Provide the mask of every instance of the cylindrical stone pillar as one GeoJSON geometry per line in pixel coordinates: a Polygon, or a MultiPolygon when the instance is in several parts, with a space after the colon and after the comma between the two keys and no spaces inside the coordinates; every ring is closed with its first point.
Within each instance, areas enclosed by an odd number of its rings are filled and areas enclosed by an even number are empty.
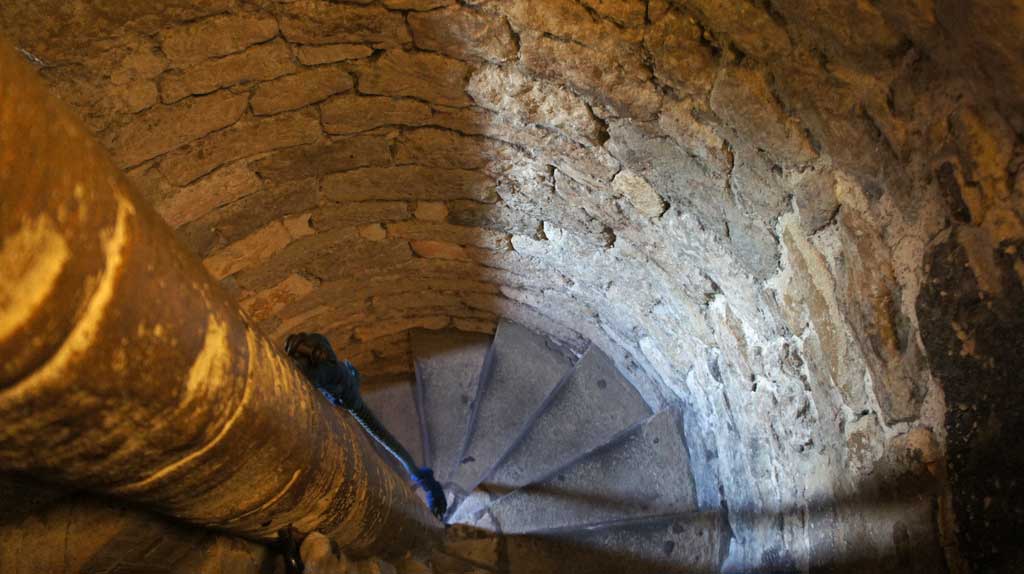
{"type": "Polygon", "coordinates": [[[359,427],[319,396],[271,343],[246,324],[236,306],[176,240],[159,216],[140,198],[83,126],[46,90],[36,74],[8,45],[0,45],[0,470],[17,470],[48,480],[125,498],[180,519],[258,540],[271,540],[280,527],[291,525],[303,532],[321,530],[352,554],[402,552],[435,541],[439,526],[405,481],[378,458],[359,427]]]}

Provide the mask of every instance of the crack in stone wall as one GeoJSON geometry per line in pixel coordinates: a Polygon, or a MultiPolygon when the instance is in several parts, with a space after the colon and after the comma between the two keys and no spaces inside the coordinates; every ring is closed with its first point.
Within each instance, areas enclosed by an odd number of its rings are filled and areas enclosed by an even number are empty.
{"type": "MultiPolygon", "coordinates": [[[[289,331],[320,330],[372,377],[411,372],[407,332],[415,328],[490,331],[505,316],[554,336],[579,353],[590,340],[612,355],[652,405],[682,404],[702,506],[727,506],[734,536],[726,569],[791,568],[802,570],[880,562],[898,572],[944,562],[958,570],[954,517],[983,533],[992,500],[1021,515],[1009,487],[974,482],[971,463],[950,460],[952,483],[947,487],[946,444],[965,457],[972,450],[971,423],[1014,429],[1022,420],[1011,408],[951,419],[947,411],[975,413],[981,399],[958,392],[952,405],[944,393],[1013,359],[1013,345],[977,337],[1020,302],[1024,128],[1024,52],[1020,3],[922,2],[646,0],[357,0],[175,2],[99,11],[80,2],[4,4],[0,24],[59,95],[75,108],[157,209],[263,330],[279,341],[289,331]],[[959,313],[968,300],[993,311],[959,313]]],[[[979,535],[961,539],[968,561],[995,566],[1010,564],[979,535]]],[[[1002,472],[1021,468],[1016,458],[1002,472]]]]}

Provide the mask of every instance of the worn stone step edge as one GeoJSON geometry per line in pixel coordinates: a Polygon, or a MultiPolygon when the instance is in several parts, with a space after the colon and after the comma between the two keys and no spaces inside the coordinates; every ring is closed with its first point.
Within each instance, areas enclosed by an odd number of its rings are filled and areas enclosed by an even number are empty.
{"type": "Polygon", "coordinates": [[[530,536],[568,534],[579,532],[589,532],[607,529],[623,528],[631,526],[640,526],[652,523],[665,522],[670,522],[675,520],[703,516],[721,515],[723,522],[723,532],[731,532],[727,519],[727,513],[721,509],[705,509],[682,513],[662,513],[583,524],[576,524],[565,526],[543,528],[520,534],[510,534],[506,536],[530,536]]]}
{"type": "Polygon", "coordinates": [[[484,473],[483,478],[480,482],[478,488],[485,485],[487,481],[512,453],[527,437],[539,418],[543,415],[566,387],[576,371],[576,364],[573,364],[554,387],[535,412],[530,415],[519,430],[516,437],[507,449],[488,470],[484,473]]]}
{"type": "MultiPolygon", "coordinates": [[[[469,446],[469,442],[476,428],[482,393],[485,386],[489,384],[493,374],[494,367],[495,345],[494,340],[492,340],[484,359],[475,393],[470,406],[469,420],[457,455],[453,461],[453,467],[448,470],[447,476],[453,476],[458,464],[463,458],[469,446]]],[[[445,489],[451,489],[453,494],[455,495],[447,513],[446,518],[454,515],[457,508],[469,493],[461,492],[460,488],[458,493],[452,488],[453,484],[444,484],[445,489]]]]}
{"type": "Polygon", "coordinates": [[[625,440],[633,433],[638,432],[646,424],[661,412],[652,415],[627,427],[610,438],[607,442],[583,452],[578,456],[570,460],[546,474],[539,477],[535,480],[519,488],[509,492],[499,497],[495,497],[487,507],[476,514],[481,514],[489,508],[506,498],[538,484],[542,483],[554,477],[573,466],[616,446],[625,440]]]}

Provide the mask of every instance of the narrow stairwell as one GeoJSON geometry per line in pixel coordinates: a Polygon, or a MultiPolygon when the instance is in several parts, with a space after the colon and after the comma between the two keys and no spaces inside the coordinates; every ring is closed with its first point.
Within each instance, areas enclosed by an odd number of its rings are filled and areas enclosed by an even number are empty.
{"type": "Polygon", "coordinates": [[[409,449],[421,453],[449,494],[447,545],[433,556],[434,573],[485,572],[516,574],[551,572],[570,573],[718,572],[730,538],[727,522],[719,509],[699,509],[679,413],[669,409],[654,413],[606,355],[593,346],[577,359],[544,337],[506,320],[492,337],[453,331],[415,331],[410,338],[416,366],[416,381],[368,382],[366,396],[387,426],[401,430],[403,439],[422,442],[409,449]]]}

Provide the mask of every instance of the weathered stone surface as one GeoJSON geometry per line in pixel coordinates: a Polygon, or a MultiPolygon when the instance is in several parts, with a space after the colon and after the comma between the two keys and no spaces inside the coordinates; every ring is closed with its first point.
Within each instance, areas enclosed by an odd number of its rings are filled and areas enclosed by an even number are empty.
{"type": "Polygon", "coordinates": [[[713,25],[714,29],[736,44],[744,53],[765,61],[784,56],[791,48],[791,43],[785,30],[778,25],[765,10],[752,4],[739,2],[724,2],[720,0],[696,0],[686,5],[695,8],[713,25]]]}
{"type": "Polygon", "coordinates": [[[479,228],[459,226],[442,223],[435,223],[416,221],[408,221],[388,225],[388,236],[406,239],[416,239],[427,240],[436,239],[466,246],[473,246],[497,250],[506,250],[509,244],[509,240],[507,234],[479,228]]]}
{"type": "Polygon", "coordinates": [[[488,202],[494,201],[497,197],[493,180],[477,171],[431,168],[415,166],[384,168],[366,168],[325,176],[323,183],[323,190],[327,197],[336,201],[393,200],[444,199],[471,199],[488,202]]]}
{"type": "Polygon", "coordinates": [[[178,237],[197,255],[204,257],[213,250],[243,238],[281,216],[295,215],[311,210],[316,204],[317,181],[309,179],[280,183],[269,182],[258,191],[214,210],[190,223],[185,224],[178,229],[178,237]]]}
{"type": "Polygon", "coordinates": [[[448,221],[455,224],[466,226],[473,226],[505,231],[511,233],[527,235],[534,235],[540,227],[540,214],[517,209],[503,202],[496,204],[482,203],[478,201],[460,200],[449,201],[448,221]]]}
{"type": "Polygon", "coordinates": [[[394,96],[407,96],[451,106],[464,106],[471,103],[465,92],[464,86],[469,70],[468,65],[457,60],[434,54],[396,50],[389,50],[375,62],[361,66],[357,72],[359,79],[359,92],[364,94],[394,96]]]}
{"type": "MultiPolygon", "coordinates": [[[[338,264],[339,260],[360,268],[370,268],[397,265],[412,258],[411,250],[405,241],[372,241],[361,237],[357,228],[343,227],[328,232],[318,233],[288,242],[285,247],[276,251],[259,266],[246,269],[236,276],[237,285],[244,290],[261,291],[279,282],[292,273],[299,272],[308,273],[326,282],[352,276],[352,268],[338,264]]],[[[329,302],[334,306],[344,297],[329,302]]]]}
{"type": "Polygon", "coordinates": [[[442,241],[428,240],[411,240],[410,245],[414,253],[421,257],[430,258],[470,260],[470,258],[462,246],[452,243],[442,241]]]}
{"type": "Polygon", "coordinates": [[[709,48],[703,45],[702,30],[692,19],[675,10],[670,10],[663,16],[651,21],[652,25],[645,34],[644,43],[654,59],[654,73],[656,77],[682,94],[704,95],[710,90],[716,65],[714,58],[709,48]]]}
{"type": "Polygon", "coordinates": [[[697,161],[670,140],[659,135],[652,125],[626,121],[612,123],[609,127],[611,138],[608,143],[609,150],[635,173],[648,182],[657,194],[671,205],[681,204],[699,214],[704,224],[718,230],[724,235],[725,216],[724,207],[729,201],[723,182],[707,171],[703,164],[697,161]]]}
{"type": "Polygon", "coordinates": [[[235,123],[245,110],[248,102],[247,94],[236,95],[225,92],[204,97],[194,98],[169,106],[157,106],[142,113],[131,123],[112,132],[105,142],[116,163],[123,168],[133,166],[172,150],[214,131],[235,123]]]}
{"type": "Polygon", "coordinates": [[[415,164],[432,167],[471,169],[481,169],[496,161],[499,156],[508,151],[502,149],[498,142],[478,137],[465,136],[451,131],[434,128],[423,128],[404,132],[396,143],[395,154],[395,163],[399,165],[408,164],[415,164]]]}
{"type": "Polygon", "coordinates": [[[284,5],[280,17],[281,32],[289,42],[304,44],[365,43],[380,47],[389,47],[406,43],[410,40],[402,15],[377,6],[357,6],[350,4],[340,4],[322,0],[298,0],[284,5]]]}
{"type": "Polygon", "coordinates": [[[628,27],[633,27],[642,26],[647,16],[647,8],[643,3],[632,0],[585,0],[585,4],[603,17],[607,18],[620,25],[628,27]]]}
{"type": "Polygon", "coordinates": [[[319,231],[328,231],[342,227],[403,220],[409,217],[408,205],[404,202],[392,201],[361,201],[353,203],[333,203],[319,207],[312,213],[312,225],[319,231]]]}
{"type": "Polygon", "coordinates": [[[653,217],[661,215],[667,207],[665,203],[646,180],[629,170],[624,170],[615,176],[612,185],[615,192],[627,198],[639,212],[649,217],[653,217]]]}
{"type": "Polygon", "coordinates": [[[297,146],[274,152],[270,155],[253,163],[253,167],[262,177],[277,181],[285,181],[346,171],[361,167],[388,164],[391,160],[388,140],[382,137],[372,136],[354,136],[334,140],[329,142],[297,146]]]}
{"type": "Polygon", "coordinates": [[[834,190],[836,184],[834,174],[829,171],[815,171],[804,176],[794,189],[794,198],[803,228],[808,234],[812,234],[831,222],[835,216],[840,205],[834,190]]]}
{"type": "Polygon", "coordinates": [[[504,62],[514,57],[516,53],[516,45],[507,22],[504,18],[459,6],[452,6],[444,9],[427,12],[409,14],[408,21],[416,47],[425,50],[439,52],[457,59],[497,62],[504,62]]]}
{"type": "Polygon", "coordinates": [[[180,67],[199,63],[204,60],[236,53],[254,44],[261,43],[274,37],[278,31],[277,21],[271,17],[246,14],[214,16],[185,26],[169,28],[163,31],[160,36],[162,50],[173,63],[180,67]]]}
{"type": "MultiPolygon", "coordinates": [[[[269,118],[242,121],[226,130],[220,131],[166,156],[160,163],[160,172],[172,183],[184,185],[230,161],[277,149],[313,142],[320,136],[320,125],[316,114],[308,109],[269,118]]],[[[244,104],[246,96],[240,96],[244,104]]]]}
{"type": "Polygon", "coordinates": [[[726,142],[708,125],[698,120],[694,114],[694,104],[688,100],[682,101],[666,101],[660,112],[657,126],[679,146],[702,161],[710,171],[723,174],[730,168],[731,160],[726,149],[726,142]]]}
{"type": "Polygon", "coordinates": [[[272,114],[295,109],[324,100],[332,95],[350,90],[354,85],[352,77],[341,68],[329,67],[319,67],[314,69],[302,71],[296,74],[279,78],[272,81],[261,83],[256,89],[250,102],[254,113],[258,115],[272,114]]]}
{"type": "Polygon", "coordinates": [[[447,217],[448,211],[446,204],[442,202],[431,202],[421,201],[416,204],[415,213],[415,218],[427,221],[445,221],[447,217]]]}
{"type": "Polygon", "coordinates": [[[467,91],[480,106],[524,123],[539,125],[555,129],[573,139],[584,143],[597,144],[601,136],[601,127],[584,102],[568,90],[556,84],[531,78],[513,67],[484,66],[475,72],[468,82],[467,91]]]}
{"type": "Polygon", "coordinates": [[[303,45],[295,48],[296,55],[300,63],[309,66],[331,63],[348,60],[360,59],[370,56],[373,52],[373,48],[360,44],[330,44],[328,45],[303,45]]]}
{"type": "Polygon", "coordinates": [[[254,294],[239,301],[239,305],[249,316],[253,321],[261,322],[287,305],[308,294],[315,288],[315,284],[302,276],[296,274],[292,274],[278,284],[267,290],[254,294]]]}
{"type": "Polygon", "coordinates": [[[805,163],[815,158],[817,154],[812,149],[798,122],[787,116],[774,96],[763,73],[744,68],[732,67],[723,70],[718,76],[711,94],[711,108],[728,124],[739,133],[741,138],[764,150],[779,164],[790,165],[805,163]]]}
{"type": "Polygon", "coordinates": [[[290,243],[294,238],[282,222],[274,222],[269,225],[242,239],[214,253],[203,261],[204,265],[214,278],[220,279],[267,259],[290,243]]]}
{"type": "Polygon", "coordinates": [[[456,0],[383,0],[383,4],[388,8],[394,10],[405,10],[426,11],[449,5],[454,4],[456,0]]]}
{"type": "Polygon", "coordinates": [[[307,571],[317,574],[348,574],[355,565],[342,552],[336,552],[329,538],[319,532],[312,532],[307,535],[300,548],[300,556],[307,571]]]}
{"type": "Polygon", "coordinates": [[[639,50],[629,45],[596,48],[557,40],[531,32],[520,35],[522,63],[531,71],[548,80],[563,82],[575,91],[594,101],[612,108],[621,114],[647,120],[656,113],[660,105],[660,96],[650,81],[650,75],[641,64],[641,55],[639,50]]]}
{"type": "Polygon", "coordinates": [[[295,68],[290,52],[284,42],[278,40],[249,48],[243,52],[192,66],[180,72],[169,72],[162,77],[160,83],[161,100],[168,103],[177,101],[189,95],[210,93],[220,88],[251,81],[268,80],[293,72],[295,68]]]}
{"type": "Polygon", "coordinates": [[[156,205],[157,212],[174,228],[195,220],[216,208],[258,191],[261,187],[262,183],[254,173],[242,164],[235,164],[221,169],[198,181],[182,189],[166,200],[156,205]]]}
{"type": "Polygon", "coordinates": [[[346,95],[333,98],[321,106],[324,129],[327,133],[340,134],[356,133],[379,127],[397,125],[422,125],[430,121],[432,113],[429,104],[410,99],[383,97],[368,97],[352,95],[346,95]]]}

